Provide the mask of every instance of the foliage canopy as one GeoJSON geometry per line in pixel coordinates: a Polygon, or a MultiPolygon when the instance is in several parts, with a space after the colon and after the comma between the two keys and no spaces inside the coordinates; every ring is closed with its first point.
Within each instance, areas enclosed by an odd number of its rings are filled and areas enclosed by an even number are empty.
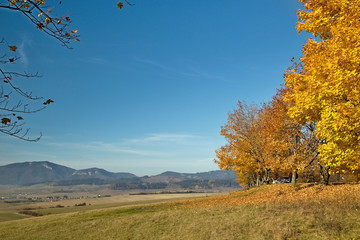
{"type": "Polygon", "coordinates": [[[313,162],[317,162],[324,184],[328,183],[329,173],[346,174],[360,177],[360,4],[360,0],[299,0],[303,5],[303,9],[297,12],[298,17],[297,28],[298,32],[306,31],[314,35],[307,42],[303,48],[303,56],[285,72],[285,88],[278,92],[271,102],[263,105],[261,109],[246,113],[242,104],[238,103],[238,109],[229,115],[228,123],[223,127],[221,133],[229,142],[217,151],[217,162],[221,168],[237,170],[240,182],[246,174],[263,171],[284,172],[304,169],[313,162]]]}
{"type": "Polygon", "coordinates": [[[310,38],[303,48],[303,57],[299,59],[303,68],[290,68],[285,75],[286,86],[290,89],[284,100],[290,105],[289,114],[295,121],[302,124],[311,123],[316,125],[316,136],[324,143],[319,146],[319,160],[334,173],[360,174],[360,74],[360,5],[358,0],[300,0],[303,4],[305,9],[298,12],[299,21],[297,25],[298,32],[305,31],[313,34],[318,39],[310,38]]]}

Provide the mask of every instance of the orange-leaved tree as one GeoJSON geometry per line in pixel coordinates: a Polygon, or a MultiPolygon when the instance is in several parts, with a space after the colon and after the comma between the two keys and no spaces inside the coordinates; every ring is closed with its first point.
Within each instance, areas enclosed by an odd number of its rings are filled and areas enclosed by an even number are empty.
{"type": "Polygon", "coordinates": [[[253,184],[258,185],[269,180],[270,174],[270,170],[267,166],[267,157],[264,153],[264,148],[266,144],[265,139],[260,135],[258,123],[259,109],[257,105],[247,105],[239,101],[235,110],[231,113],[229,113],[227,123],[221,127],[221,135],[225,137],[227,143],[215,152],[218,159],[214,159],[221,169],[234,170],[238,177],[238,181],[242,183],[253,184]]]}
{"type": "Polygon", "coordinates": [[[315,134],[320,143],[318,160],[322,166],[331,173],[339,173],[360,175],[360,20],[360,5],[358,0],[298,0],[304,4],[304,10],[298,12],[299,21],[297,25],[298,32],[305,31],[313,34],[316,38],[310,38],[303,48],[303,55],[300,59],[302,70],[295,67],[285,72],[285,86],[290,89],[285,96],[285,100],[289,105],[289,114],[297,122],[303,125],[308,124],[313,125],[315,134]]]}
{"type": "Polygon", "coordinates": [[[263,104],[258,120],[262,137],[267,139],[265,149],[266,155],[270,157],[267,158],[267,166],[269,166],[274,173],[292,173],[293,178],[292,180],[295,184],[297,173],[302,171],[314,162],[317,162],[318,142],[311,130],[311,126],[303,126],[296,122],[287,114],[288,110],[288,106],[283,99],[284,94],[287,92],[287,89],[279,89],[270,102],[263,104]]]}
{"type": "Polygon", "coordinates": [[[227,143],[216,151],[217,158],[215,161],[221,169],[234,170],[238,177],[239,182],[257,185],[269,182],[273,178],[279,175],[286,175],[293,172],[293,182],[296,180],[297,171],[302,171],[312,163],[317,162],[318,142],[311,130],[311,125],[307,126],[303,126],[296,122],[287,114],[288,110],[288,106],[283,99],[283,96],[288,89],[280,89],[270,102],[263,104],[261,108],[255,105],[247,105],[239,102],[236,109],[229,114],[227,123],[221,129],[221,135],[225,137],[227,143]]]}

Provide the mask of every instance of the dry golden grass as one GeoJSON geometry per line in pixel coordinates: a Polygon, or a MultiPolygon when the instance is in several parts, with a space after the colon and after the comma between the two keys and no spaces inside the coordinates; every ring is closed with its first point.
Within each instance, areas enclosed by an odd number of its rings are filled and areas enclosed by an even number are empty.
{"type": "Polygon", "coordinates": [[[0,223],[0,239],[246,239],[256,240],[269,239],[281,240],[290,239],[307,240],[360,239],[360,186],[356,185],[325,186],[305,184],[294,186],[286,184],[264,186],[221,196],[203,198],[190,200],[122,207],[73,213],[59,214],[0,223]]]}
{"type": "Polygon", "coordinates": [[[287,184],[279,184],[277,185],[267,185],[242,191],[234,192],[229,195],[222,195],[204,199],[200,201],[198,200],[190,200],[191,205],[195,206],[206,205],[235,205],[248,204],[256,205],[263,204],[286,203],[291,203],[309,201],[316,203],[321,203],[325,201],[328,203],[334,204],[345,205],[350,203],[353,204],[360,203],[360,185],[352,185],[348,184],[340,185],[333,185],[327,186],[311,184],[299,184],[295,185],[287,184]]]}
{"type": "Polygon", "coordinates": [[[57,214],[75,212],[83,212],[91,210],[111,208],[123,206],[131,206],[131,205],[170,201],[185,199],[197,198],[209,195],[209,196],[218,195],[220,193],[192,193],[188,194],[165,194],[143,195],[130,195],[126,194],[109,197],[96,198],[72,199],[49,202],[43,202],[25,203],[15,204],[0,202],[0,222],[28,218],[30,215],[19,214],[20,211],[25,210],[30,210],[42,215],[57,214]],[[87,206],[75,206],[83,203],[87,206]],[[56,207],[57,205],[63,206],[62,208],[56,207]]]}

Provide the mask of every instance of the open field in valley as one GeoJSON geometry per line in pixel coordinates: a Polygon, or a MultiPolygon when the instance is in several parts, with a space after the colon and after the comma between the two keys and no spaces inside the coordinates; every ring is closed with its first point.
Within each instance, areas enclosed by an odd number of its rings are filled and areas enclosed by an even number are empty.
{"type": "Polygon", "coordinates": [[[154,194],[138,194],[139,192],[135,190],[129,191],[121,191],[111,190],[103,186],[91,186],[83,185],[68,187],[54,187],[44,185],[44,186],[17,187],[15,188],[0,188],[0,199],[0,222],[21,219],[31,217],[26,214],[18,214],[22,211],[30,211],[40,215],[45,215],[65,213],[76,212],[82,212],[90,210],[110,208],[148,203],[152,203],[177,200],[219,195],[219,192],[197,193],[185,193],[159,194],[155,194],[163,191],[143,191],[140,193],[156,193],[154,194]]]}
{"type": "Polygon", "coordinates": [[[259,187],[223,195],[213,196],[184,200],[179,200],[174,194],[173,199],[159,200],[160,195],[131,196],[140,198],[128,206],[124,202],[104,204],[92,209],[93,205],[74,208],[70,211],[66,211],[62,213],[53,212],[46,216],[47,209],[32,210],[43,212],[45,216],[9,221],[0,222],[0,239],[310,239],[360,239],[360,185],[345,185],[325,186],[310,184],[300,184],[295,186],[288,184],[280,184],[259,187]]]}

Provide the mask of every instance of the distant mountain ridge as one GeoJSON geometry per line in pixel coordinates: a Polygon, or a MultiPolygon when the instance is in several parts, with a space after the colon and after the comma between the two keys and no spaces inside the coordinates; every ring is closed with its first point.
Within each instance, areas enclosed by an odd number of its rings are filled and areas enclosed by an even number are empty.
{"type": "Polygon", "coordinates": [[[236,177],[233,171],[226,171],[220,170],[197,173],[181,173],[169,171],[153,176],[139,177],[131,173],[124,172],[114,173],[98,168],[91,168],[78,170],[50,162],[46,161],[41,161],[39,162],[32,162],[16,163],[0,166],[0,185],[29,185],[53,182],[57,185],[95,184],[105,184],[130,182],[143,183],[150,185],[156,183],[162,183],[167,184],[185,181],[197,181],[214,180],[235,182],[236,177]]]}
{"type": "Polygon", "coordinates": [[[233,171],[225,171],[219,170],[216,170],[212,171],[196,173],[180,173],[169,171],[162,173],[156,176],[162,176],[177,177],[189,179],[204,179],[202,180],[208,179],[206,180],[213,179],[232,179],[236,176],[235,175],[233,171]]]}
{"type": "Polygon", "coordinates": [[[71,178],[75,179],[76,178],[84,178],[86,177],[93,178],[95,177],[101,179],[111,179],[124,178],[128,178],[137,177],[137,176],[131,173],[123,172],[117,173],[109,172],[103,169],[97,168],[88,168],[90,169],[76,170],[74,171],[71,178]]]}
{"type": "Polygon", "coordinates": [[[94,178],[106,180],[114,180],[118,178],[128,178],[137,177],[136,175],[129,173],[112,173],[107,171],[103,169],[96,168],[92,168],[81,170],[77,170],[64,166],[50,162],[46,161],[42,161],[38,162],[31,162],[17,163],[9,164],[4,166],[0,166],[0,185],[28,185],[40,183],[53,182],[78,179],[83,179],[94,178]]]}

